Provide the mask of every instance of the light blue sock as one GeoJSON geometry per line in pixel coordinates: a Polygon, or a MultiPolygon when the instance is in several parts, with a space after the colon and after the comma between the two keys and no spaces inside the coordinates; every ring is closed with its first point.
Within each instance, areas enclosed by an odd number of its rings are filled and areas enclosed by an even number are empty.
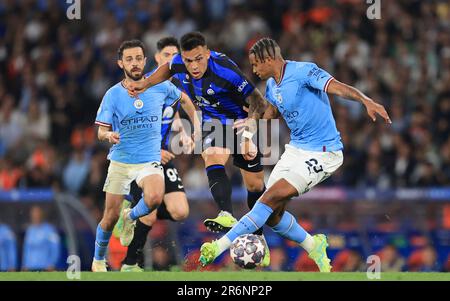
{"type": "Polygon", "coordinates": [[[254,232],[263,226],[273,212],[272,208],[265,204],[257,201],[253,207],[250,212],[249,212],[240,219],[226,235],[228,239],[232,242],[239,236],[245,234],[253,233],[254,232]]]}
{"type": "Polygon", "coordinates": [[[308,233],[298,224],[294,216],[288,212],[285,211],[280,221],[276,226],[272,227],[273,231],[286,238],[295,242],[300,243],[304,241],[308,233]]]}
{"type": "Polygon", "coordinates": [[[137,220],[139,217],[147,215],[152,211],[152,209],[148,207],[144,201],[144,199],[142,196],[141,198],[137,204],[138,205],[134,206],[130,213],[130,218],[133,220],[137,220]]]}
{"type": "Polygon", "coordinates": [[[95,250],[94,257],[97,260],[103,260],[105,259],[105,255],[108,245],[112,232],[113,231],[105,231],[101,228],[100,224],[98,224],[96,232],[95,250]]]}

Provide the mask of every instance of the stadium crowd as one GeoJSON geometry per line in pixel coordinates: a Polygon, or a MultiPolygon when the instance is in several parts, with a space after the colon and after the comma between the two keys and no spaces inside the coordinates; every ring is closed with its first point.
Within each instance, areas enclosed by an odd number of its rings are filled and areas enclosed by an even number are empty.
{"type": "MultiPolygon", "coordinates": [[[[148,70],[156,65],[152,58],[158,38],[169,35],[180,36],[192,30],[199,30],[207,36],[210,48],[228,54],[255,83],[247,57],[248,47],[263,35],[275,38],[280,44],[284,57],[294,60],[313,61],[340,80],[355,86],[374,99],[384,104],[391,116],[393,124],[387,127],[380,121],[372,125],[360,104],[335,97],[331,98],[334,115],[345,146],[345,164],[323,184],[367,188],[432,187],[448,185],[450,180],[450,7],[449,1],[429,1],[403,0],[382,2],[380,19],[371,20],[366,17],[367,3],[357,0],[271,0],[184,0],[110,0],[83,1],[81,5],[81,20],[69,20],[66,15],[67,1],[35,0],[10,1],[0,2],[0,189],[47,187],[69,192],[79,197],[97,219],[101,216],[104,194],[102,190],[108,164],[106,158],[108,145],[98,142],[93,124],[96,112],[105,91],[123,76],[116,63],[118,46],[125,39],[139,38],[146,44],[149,58],[148,70]]],[[[202,160],[198,155],[190,160],[184,155],[175,159],[186,188],[208,187],[202,160]]],[[[242,185],[240,174],[229,165],[234,185],[242,185]]],[[[279,137],[283,146],[290,137],[286,135],[279,137]]],[[[257,85],[264,91],[263,83],[257,85]]]]}

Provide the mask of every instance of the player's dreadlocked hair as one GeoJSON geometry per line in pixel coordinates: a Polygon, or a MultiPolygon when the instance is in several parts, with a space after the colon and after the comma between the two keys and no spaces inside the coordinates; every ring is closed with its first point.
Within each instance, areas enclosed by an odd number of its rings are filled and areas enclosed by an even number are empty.
{"type": "Polygon", "coordinates": [[[271,58],[275,59],[276,55],[276,48],[278,48],[279,47],[276,41],[272,39],[266,37],[259,40],[250,48],[249,52],[250,54],[254,54],[260,61],[264,62],[264,59],[267,53],[271,58]]]}

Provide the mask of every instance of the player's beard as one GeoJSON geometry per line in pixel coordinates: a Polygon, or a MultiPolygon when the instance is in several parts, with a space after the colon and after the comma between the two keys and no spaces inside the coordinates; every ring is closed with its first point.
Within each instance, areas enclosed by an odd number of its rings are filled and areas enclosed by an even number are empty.
{"type": "Polygon", "coordinates": [[[138,80],[142,79],[143,75],[143,71],[141,70],[138,75],[133,75],[132,73],[134,72],[129,72],[128,70],[124,69],[125,74],[131,79],[135,81],[140,81],[138,80]]]}

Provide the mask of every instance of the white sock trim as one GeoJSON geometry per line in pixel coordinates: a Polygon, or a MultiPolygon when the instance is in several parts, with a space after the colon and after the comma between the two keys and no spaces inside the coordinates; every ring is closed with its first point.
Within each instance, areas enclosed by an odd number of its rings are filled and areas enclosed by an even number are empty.
{"type": "Polygon", "coordinates": [[[302,247],[309,253],[313,250],[315,246],[315,242],[313,237],[309,234],[307,233],[305,238],[303,242],[300,243],[301,248],[302,247]]]}

